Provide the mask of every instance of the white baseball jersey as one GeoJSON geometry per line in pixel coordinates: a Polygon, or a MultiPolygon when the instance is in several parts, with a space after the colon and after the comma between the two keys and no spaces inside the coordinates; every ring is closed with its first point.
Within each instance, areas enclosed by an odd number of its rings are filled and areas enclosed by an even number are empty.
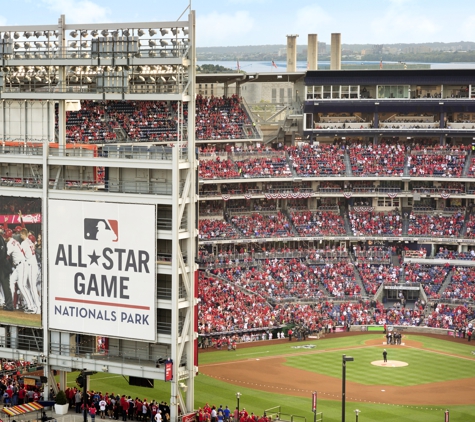
{"type": "Polygon", "coordinates": [[[25,260],[25,255],[21,246],[19,242],[12,238],[11,237],[7,244],[7,253],[11,256],[14,267],[25,260]]]}

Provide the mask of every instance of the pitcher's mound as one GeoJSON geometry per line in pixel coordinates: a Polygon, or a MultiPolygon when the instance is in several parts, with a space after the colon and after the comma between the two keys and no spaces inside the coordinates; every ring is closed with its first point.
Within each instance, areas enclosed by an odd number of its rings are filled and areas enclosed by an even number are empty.
{"type": "Polygon", "coordinates": [[[389,360],[386,362],[385,362],[382,360],[378,360],[376,361],[372,361],[371,364],[376,366],[389,367],[401,367],[408,366],[408,363],[406,362],[394,360],[389,360]]]}

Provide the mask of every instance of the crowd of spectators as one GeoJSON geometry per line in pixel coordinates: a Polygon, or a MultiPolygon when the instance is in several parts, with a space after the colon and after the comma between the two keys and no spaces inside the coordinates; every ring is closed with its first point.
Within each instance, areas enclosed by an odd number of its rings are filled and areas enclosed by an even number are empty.
{"type": "Polygon", "coordinates": [[[95,143],[116,142],[116,135],[112,127],[105,119],[105,109],[104,104],[90,100],[85,100],[81,102],[81,109],[78,111],[66,111],[66,136],[67,142],[84,143],[95,143]]]}
{"type": "Polygon", "coordinates": [[[365,211],[361,212],[352,211],[348,212],[352,233],[356,236],[374,235],[397,236],[402,236],[402,219],[398,211],[384,212],[365,211]]]}
{"type": "Polygon", "coordinates": [[[445,304],[439,303],[432,312],[428,315],[426,323],[427,326],[436,328],[453,329],[460,329],[464,326],[468,325],[469,321],[475,318],[475,313],[473,309],[464,305],[460,305],[455,308],[445,304]]]}
{"type": "Polygon", "coordinates": [[[475,267],[454,267],[450,284],[446,288],[441,294],[442,298],[451,299],[460,299],[464,300],[475,299],[475,267]]]}
{"type": "Polygon", "coordinates": [[[272,212],[264,214],[262,213],[255,213],[243,215],[233,215],[231,218],[231,222],[242,232],[244,237],[288,237],[293,235],[292,227],[285,214],[279,211],[277,212],[272,212]]]}
{"type": "Polygon", "coordinates": [[[207,139],[211,140],[230,139],[240,139],[244,138],[243,125],[252,123],[241,105],[241,100],[238,96],[234,95],[230,97],[205,97],[199,94],[196,99],[196,137],[200,140],[207,139]]]}
{"type": "Polygon", "coordinates": [[[199,240],[204,240],[234,239],[240,237],[233,225],[222,219],[199,219],[199,240]]]}
{"type": "Polygon", "coordinates": [[[358,263],[356,266],[367,294],[371,295],[375,295],[381,284],[392,284],[399,283],[402,271],[401,267],[390,264],[385,264],[373,265],[369,263],[358,263]]]}
{"type": "Polygon", "coordinates": [[[247,178],[270,177],[292,177],[292,172],[287,162],[285,155],[273,155],[268,157],[264,156],[258,158],[254,157],[250,158],[239,157],[242,159],[235,161],[236,165],[241,176],[247,178]]]}
{"type": "Polygon", "coordinates": [[[353,176],[403,176],[404,171],[405,147],[398,143],[382,143],[377,145],[369,144],[355,143],[349,145],[349,154],[353,176]]]}
{"type": "Polygon", "coordinates": [[[238,169],[231,159],[221,159],[218,157],[214,160],[208,159],[199,161],[199,179],[232,179],[241,177],[240,173],[238,169]]]}
{"type": "Polygon", "coordinates": [[[410,176],[421,177],[433,176],[446,177],[460,177],[463,171],[466,157],[466,153],[463,149],[463,145],[460,149],[454,148],[446,148],[441,146],[441,147],[415,151],[413,149],[407,159],[407,166],[409,169],[410,176]]]}
{"type": "Polygon", "coordinates": [[[463,225],[465,216],[462,213],[458,212],[449,216],[445,216],[437,214],[432,215],[411,213],[409,217],[408,236],[425,236],[448,237],[453,237],[458,236],[463,225]]]}
{"type": "Polygon", "coordinates": [[[346,234],[345,226],[343,218],[338,214],[331,212],[320,211],[316,212],[307,210],[308,211],[295,211],[290,213],[291,220],[299,236],[318,236],[341,235],[346,234]]]}
{"type": "Polygon", "coordinates": [[[466,252],[459,252],[451,250],[449,250],[446,248],[441,247],[437,253],[434,257],[437,259],[448,260],[475,260],[475,250],[471,250],[466,252]]]}
{"type": "Polygon", "coordinates": [[[436,266],[426,265],[415,263],[406,263],[404,267],[404,278],[406,283],[421,283],[427,296],[433,299],[437,299],[441,296],[438,293],[451,268],[448,264],[436,266]]]}
{"type": "Polygon", "coordinates": [[[297,146],[292,146],[285,148],[292,163],[293,168],[298,175],[303,177],[316,176],[328,176],[343,175],[345,171],[344,156],[344,150],[335,145],[315,144],[304,144],[297,146]]]}
{"type": "Polygon", "coordinates": [[[201,334],[224,331],[235,331],[246,330],[250,328],[273,328],[276,323],[272,308],[262,296],[243,291],[237,284],[227,283],[218,278],[200,273],[198,287],[198,298],[200,299],[198,313],[198,332],[201,334]]]}

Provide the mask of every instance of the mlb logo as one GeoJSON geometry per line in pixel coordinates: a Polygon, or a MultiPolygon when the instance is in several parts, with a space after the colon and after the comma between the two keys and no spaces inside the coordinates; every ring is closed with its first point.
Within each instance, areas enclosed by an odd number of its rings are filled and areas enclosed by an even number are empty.
{"type": "Polygon", "coordinates": [[[84,239],[89,240],[112,242],[118,242],[118,220],[113,220],[99,219],[86,218],[84,221],[84,239]]]}

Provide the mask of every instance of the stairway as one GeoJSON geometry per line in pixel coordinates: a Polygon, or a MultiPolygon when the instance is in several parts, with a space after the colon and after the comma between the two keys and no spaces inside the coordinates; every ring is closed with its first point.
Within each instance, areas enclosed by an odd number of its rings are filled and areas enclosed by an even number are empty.
{"type": "Polygon", "coordinates": [[[438,292],[439,296],[440,295],[444,292],[451,282],[453,273],[454,273],[453,268],[447,275],[438,292]]]}
{"type": "Polygon", "coordinates": [[[351,252],[349,253],[350,261],[353,263],[354,267],[355,280],[356,282],[360,287],[360,291],[362,292],[362,295],[366,295],[366,291],[364,287],[364,285],[359,272],[356,266],[355,265],[355,259],[352,253],[351,252]]]}
{"type": "Polygon", "coordinates": [[[463,171],[461,177],[466,177],[469,171],[471,164],[472,151],[470,149],[470,151],[466,157],[466,159],[463,171]]]}
{"type": "Polygon", "coordinates": [[[351,164],[350,158],[348,152],[348,150],[345,150],[344,154],[345,172],[345,176],[348,177],[353,177],[352,169],[351,164]]]}

